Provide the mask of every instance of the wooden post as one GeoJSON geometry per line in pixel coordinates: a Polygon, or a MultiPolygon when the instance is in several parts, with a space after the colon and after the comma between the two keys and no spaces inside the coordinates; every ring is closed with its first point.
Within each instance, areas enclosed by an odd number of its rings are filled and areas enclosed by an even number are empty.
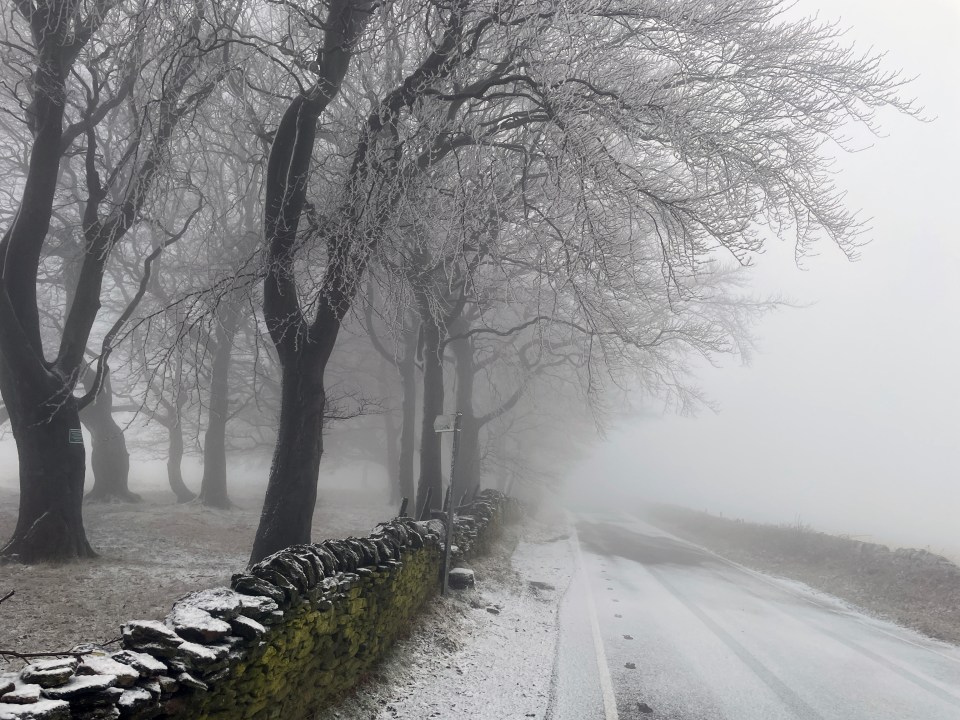
{"type": "Polygon", "coordinates": [[[446,535],[441,594],[445,595],[448,588],[448,580],[454,522],[453,491],[455,480],[455,471],[459,446],[459,437],[462,413],[456,412],[453,433],[453,446],[451,460],[450,478],[447,492],[446,513],[446,535]]]}
{"type": "Polygon", "coordinates": [[[425,494],[424,503],[418,518],[421,521],[428,519],[430,505],[432,497],[432,487],[428,487],[425,494]]]}
{"type": "Polygon", "coordinates": [[[408,498],[404,497],[402,500],[398,515],[398,517],[406,517],[408,502],[408,498]]]}

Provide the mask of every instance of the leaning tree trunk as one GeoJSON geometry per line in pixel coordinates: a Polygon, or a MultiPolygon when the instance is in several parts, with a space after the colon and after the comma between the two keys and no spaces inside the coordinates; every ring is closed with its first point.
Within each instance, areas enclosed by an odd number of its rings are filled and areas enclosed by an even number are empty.
{"type": "MultiPolygon", "coordinates": [[[[389,490],[389,503],[396,506],[403,496],[399,484],[399,450],[400,430],[397,425],[393,410],[387,410],[382,415],[384,430],[384,466],[386,471],[389,490]]],[[[388,397],[389,391],[386,380],[388,369],[385,359],[381,358],[379,378],[380,393],[382,397],[388,397]]]]}
{"type": "Polygon", "coordinates": [[[0,373],[4,398],[19,456],[20,496],[18,521],[11,539],[0,551],[0,555],[29,563],[44,561],[64,561],[95,556],[84,531],[82,513],[85,467],[85,454],[76,399],[63,387],[32,388],[22,377],[15,383],[5,368],[0,373]]]}
{"type": "Polygon", "coordinates": [[[52,368],[44,359],[37,302],[37,274],[44,240],[49,230],[60,167],[66,68],[62,52],[70,19],[65,13],[50,16],[43,32],[35,38],[37,63],[33,75],[32,98],[26,113],[33,136],[28,170],[22,186],[20,205],[0,243],[0,392],[8,412],[19,458],[20,495],[18,520],[12,538],[0,551],[0,555],[27,562],[67,560],[95,555],[87,540],[81,519],[85,471],[85,455],[71,373],[52,368]]]}
{"type": "MultiPolygon", "coordinates": [[[[100,393],[96,397],[80,414],[80,420],[87,428],[91,436],[91,462],[95,484],[87,496],[88,501],[103,502],[117,501],[124,502],[137,502],[141,500],[140,496],[128,489],[130,462],[123,431],[113,417],[113,398],[108,374],[104,379],[100,393]]],[[[94,380],[93,373],[89,372],[87,378],[87,388],[91,387],[94,380]]]]}
{"type": "Polygon", "coordinates": [[[402,495],[398,478],[399,460],[399,448],[400,430],[391,411],[383,412],[385,443],[385,466],[387,474],[389,489],[389,503],[394,506],[400,502],[402,495]]]}
{"type": "Polygon", "coordinates": [[[454,501],[458,503],[463,494],[471,492],[481,484],[481,454],[480,437],[481,425],[471,413],[463,413],[461,420],[461,427],[459,440],[454,501]]]}
{"type": "Polygon", "coordinates": [[[311,539],[312,521],[317,495],[317,484],[322,453],[322,430],[325,401],[323,374],[325,363],[304,349],[283,366],[281,401],[278,434],[263,508],[251,556],[251,563],[257,562],[267,556],[291,545],[309,543],[311,539]]]}
{"type": "Polygon", "coordinates": [[[204,467],[199,498],[201,503],[206,506],[228,509],[232,506],[227,489],[226,444],[226,427],[229,414],[229,371],[234,341],[240,318],[240,307],[235,303],[229,303],[222,315],[216,331],[216,347],[213,361],[208,423],[204,441],[204,467]]]}
{"type": "Polygon", "coordinates": [[[468,338],[450,343],[455,358],[456,378],[456,408],[462,413],[456,472],[456,486],[454,490],[454,503],[459,502],[460,497],[480,482],[480,433],[482,425],[474,415],[473,401],[475,372],[472,341],[468,338]]]}
{"type": "Polygon", "coordinates": [[[431,319],[423,321],[423,408],[420,450],[420,473],[417,498],[417,513],[422,510],[426,500],[428,489],[430,489],[430,509],[439,509],[442,503],[442,470],[441,437],[434,429],[433,425],[437,416],[443,414],[444,398],[444,386],[442,360],[441,331],[439,325],[431,319]]]}
{"type": "MultiPolygon", "coordinates": [[[[264,241],[268,258],[264,289],[263,308],[265,322],[283,367],[281,382],[281,408],[277,441],[263,508],[250,559],[251,564],[287,546],[310,542],[319,475],[325,398],[323,376],[342,321],[357,291],[368,258],[362,252],[357,258],[347,236],[331,240],[330,253],[314,321],[309,324],[298,299],[295,268],[298,226],[306,203],[306,191],[315,143],[317,121],[337,93],[350,65],[353,50],[371,14],[366,0],[335,0],[329,4],[327,28],[316,59],[316,84],[292,100],[275,131],[265,174],[264,213],[264,241]]],[[[366,171],[365,155],[368,141],[362,141],[351,175],[359,181],[366,171]]],[[[381,128],[381,115],[373,115],[370,124],[381,128]]],[[[349,212],[350,217],[359,217],[360,213],[349,212]]]]}
{"type": "Polygon", "coordinates": [[[415,328],[407,333],[404,354],[400,366],[402,397],[401,411],[402,420],[399,444],[398,473],[399,490],[402,497],[413,499],[415,494],[414,471],[414,464],[416,440],[416,413],[417,401],[416,364],[415,359],[418,333],[415,328]]]}
{"type": "Polygon", "coordinates": [[[169,484],[177,499],[180,504],[191,502],[197,497],[184,483],[182,472],[182,462],[184,451],[183,431],[180,422],[175,422],[167,425],[169,443],[168,448],[167,471],[169,484]]]}

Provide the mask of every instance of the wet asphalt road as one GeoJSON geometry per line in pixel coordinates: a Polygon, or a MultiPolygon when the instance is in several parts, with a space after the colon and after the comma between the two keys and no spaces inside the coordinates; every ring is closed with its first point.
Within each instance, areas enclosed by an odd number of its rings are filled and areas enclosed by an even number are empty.
{"type": "Polygon", "coordinates": [[[608,517],[583,515],[576,518],[581,568],[561,605],[561,624],[549,717],[553,720],[601,720],[646,718],[659,720],[960,720],[960,650],[856,613],[837,602],[793,584],[743,569],[628,516],[608,517]]]}

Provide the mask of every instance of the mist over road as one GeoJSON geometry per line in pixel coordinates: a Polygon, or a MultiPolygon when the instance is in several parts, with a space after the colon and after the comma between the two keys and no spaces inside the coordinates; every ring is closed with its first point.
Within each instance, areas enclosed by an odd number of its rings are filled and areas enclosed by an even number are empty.
{"type": "Polygon", "coordinates": [[[904,720],[954,720],[960,716],[960,650],[863,615],[824,595],[737,566],[629,516],[582,515],[576,517],[581,559],[580,572],[564,600],[549,717],[553,720],[580,718],[644,718],[678,720],[904,720]]]}

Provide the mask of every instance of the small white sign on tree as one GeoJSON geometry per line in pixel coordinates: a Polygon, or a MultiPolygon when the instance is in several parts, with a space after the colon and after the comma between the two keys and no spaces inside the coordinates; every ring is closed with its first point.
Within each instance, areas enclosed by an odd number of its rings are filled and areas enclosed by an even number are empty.
{"type": "Polygon", "coordinates": [[[439,433],[456,431],[456,414],[446,414],[436,416],[433,427],[435,432],[439,433]]]}

